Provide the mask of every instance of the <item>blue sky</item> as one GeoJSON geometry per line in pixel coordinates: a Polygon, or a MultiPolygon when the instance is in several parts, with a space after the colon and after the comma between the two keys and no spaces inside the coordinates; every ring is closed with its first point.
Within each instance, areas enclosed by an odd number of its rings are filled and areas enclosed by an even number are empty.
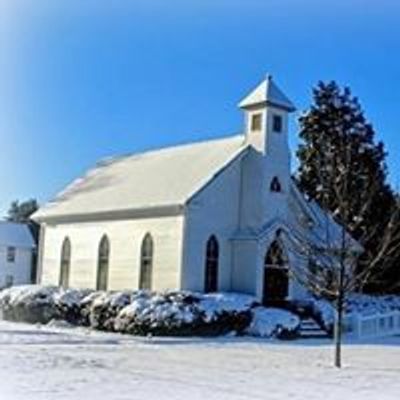
{"type": "MultiPolygon", "coordinates": [[[[97,0],[1,0],[0,5],[0,212],[4,213],[12,199],[35,197],[44,202],[102,157],[173,144],[233,134],[241,131],[242,117],[236,106],[237,102],[269,72],[301,111],[310,103],[311,88],[318,80],[336,79],[339,83],[349,85],[358,97],[386,147],[391,181],[396,187],[400,182],[400,1],[382,1],[250,0],[163,0],[109,1],[97,0]]],[[[295,151],[297,127],[294,119],[291,129],[291,146],[295,151]]]]}

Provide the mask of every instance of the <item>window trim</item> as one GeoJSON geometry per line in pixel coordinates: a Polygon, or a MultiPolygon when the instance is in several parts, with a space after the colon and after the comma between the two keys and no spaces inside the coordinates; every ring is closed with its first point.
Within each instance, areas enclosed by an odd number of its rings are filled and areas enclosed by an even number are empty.
{"type": "Polygon", "coordinates": [[[253,132],[260,132],[262,129],[262,124],[263,114],[260,112],[256,113],[254,113],[250,115],[250,131],[253,132]]]}
{"type": "Polygon", "coordinates": [[[277,193],[281,193],[282,191],[282,186],[278,177],[276,176],[274,176],[271,181],[270,184],[270,192],[277,193]]]}
{"type": "Polygon", "coordinates": [[[217,292],[219,287],[218,281],[219,275],[219,266],[220,246],[217,238],[213,233],[208,239],[206,245],[205,262],[204,285],[204,292],[207,293],[213,292],[217,292]]]}
{"type": "Polygon", "coordinates": [[[16,261],[16,256],[17,250],[15,246],[7,246],[6,255],[7,264],[8,263],[15,263],[16,261]]]}
{"type": "Polygon", "coordinates": [[[139,290],[152,290],[153,269],[154,255],[154,241],[152,236],[149,232],[144,235],[141,245],[140,254],[139,286],[138,284],[139,290]]]}
{"type": "Polygon", "coordinates": [[[286,253],[283,246],[278,239],[274,239],[269,245],[265,254],[264,259],[264,267],[267,268],[267,267],[278,268],[288,269],[289,265],[289,261],[286,253]]]}
{"type": "Polygon", "coordinates": [[[96,286],[96,290],[101,291],[106,291],[108,288],[109,269],[110,259],[110,241],[107,235],[105,233],[101,239],[99,243],[98,250],[97,269],[96,286]],[[101,280],[104,279],[104,282],[101,280]]]}
{"type": "Polygon", "coordinates": [[[69,284],[70,275],[71,255],[71,242],[68,236],[66,236],[62,242],[60,262],[60,267],[59,286],[64,288],[68,288],[69,284]]]}
{"type": "Polygon", "coordinates": [[[283,131],[283,118],[281,115],[277,114],[273,114],[272,119],[272,131],[275,133],[282,133],[283,131]]]}

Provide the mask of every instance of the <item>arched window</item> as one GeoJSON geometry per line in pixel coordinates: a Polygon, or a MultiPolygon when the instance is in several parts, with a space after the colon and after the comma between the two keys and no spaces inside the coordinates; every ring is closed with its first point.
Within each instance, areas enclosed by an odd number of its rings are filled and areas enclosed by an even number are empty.
{"type": "Polygon", "coordinates": [[[68,288],[69,284],[70,267],[71,257],[71,245],[70,241],[68,237],[66,237],[63,241],[61,250],[60,273],[59,282],[59,286],[63,287],[64,288],[68,288]]]}
{"type": "Polygon", "coordinates": [[[287,265],[287,260],[285,255],[280,244],[277,240],[274,240],[271,244],[266,254],[265,259],[265,265],[268,266],[283,266],[287,265]]]}
{"type": "Polygon", "coordinates": [[[278,178],[275,175],[272,180],[270,186],[270,191],[273,192],[281,192],[281,185],[278,178]]]}
{"type": "Polygon", "coordinates": [[[109,259],[110,249],[110,245],[108,237],[104,235],[101,240],[99,245],[98,254],[97,282],[96,286],[97,290],[107,290],[108,282],[109,259]]]}
{"type": "Polygon", "coordinates": [[[206,246],[205,274],[205,283],[204,288],[205,292],[214,292],[218,290],[218,273],[219,251],[219,245],[216,238],[213,234],[208,240],[206,246]]]}
{"type": "Polygon", "coordinates": [[[141,249],[140,270],[139,285],[139,289],[144,289],[151,290],[152,286],[152,280],[153,258],[153,254],[154,248],[152,236],[148,232],[144,238],[142,242],[141,249]]]}

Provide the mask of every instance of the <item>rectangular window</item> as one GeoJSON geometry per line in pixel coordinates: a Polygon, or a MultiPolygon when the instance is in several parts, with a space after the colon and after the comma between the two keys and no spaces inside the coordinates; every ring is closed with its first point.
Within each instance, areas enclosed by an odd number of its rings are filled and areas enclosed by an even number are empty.
{"type": "Polygon", "coordinates": [[[16,262],[15,261],[16,255],[16,249],[17,248],[9,246],[11,247],[7,247],[7,262],[12,263],[16,262]]]}
{"type": "Polygon", "coordinates": [[[274,115],[273,118],[273,131],[279,133],[283,132],[282,131],[282,117],[278,115],[274,115]]]}
{"type": "Polygon", "coordinates": [[[251,131],[261,131],[262,119],[262,114],[260,113],[256,113],[258,114],[253,114],[251,117],[251,131]]]}

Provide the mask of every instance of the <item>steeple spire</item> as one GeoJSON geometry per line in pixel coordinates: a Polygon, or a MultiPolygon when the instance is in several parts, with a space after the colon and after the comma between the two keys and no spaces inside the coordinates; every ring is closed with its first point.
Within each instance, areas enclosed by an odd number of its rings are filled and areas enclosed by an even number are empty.
{"type": "Polygon", "coordinates": [[[266,78],[248,95],[239,103],[239,108],[246,109],[258,106],[273,106],[277,108],[282,109],[288,112],[292,112],[295,111],[295,107],[285,94],[280,90],[273,80],[272,75],[266,73],[266,78]]]}

